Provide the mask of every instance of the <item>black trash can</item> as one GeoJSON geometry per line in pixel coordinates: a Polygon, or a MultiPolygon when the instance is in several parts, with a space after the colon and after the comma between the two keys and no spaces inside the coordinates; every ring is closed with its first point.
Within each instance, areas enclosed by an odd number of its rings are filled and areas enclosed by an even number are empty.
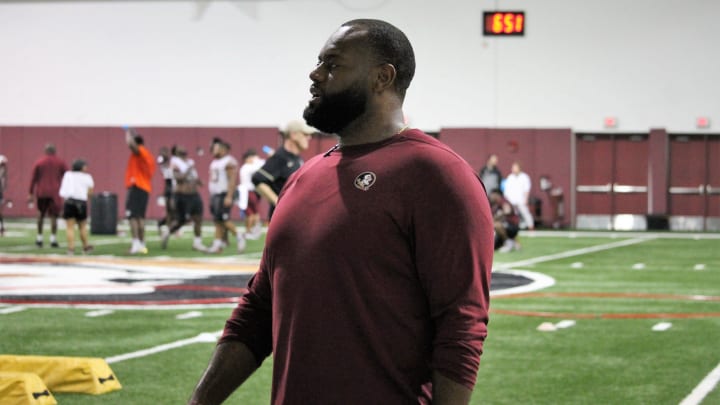
{"type": "Polygon", "coordinates": [[[90,209],[91,211],[90,220],[91,218],[90,230],[91,234],[110,234],[115,235],[117,231],[118,207],[117,195],[107,192],[103,192],[92,196],[90,209]]]}

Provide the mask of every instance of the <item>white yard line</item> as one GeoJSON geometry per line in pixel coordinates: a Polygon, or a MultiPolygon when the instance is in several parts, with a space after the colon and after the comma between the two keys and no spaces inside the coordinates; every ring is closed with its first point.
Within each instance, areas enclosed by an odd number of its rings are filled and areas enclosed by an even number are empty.
{"type": "Polygon", "coordinates": [[[84,316],[93,318],[94,317],[100,317],[112,314],[114,313],[114,311],[109,309],[103,309],[105,310],[101,310],[91,311],[84,314],[86,315],[84,316]]]}
{"type": "Polygon", "coordinates": [[[18,312],[22,312],[28,308],[21,306],[8,306],[10,307],[6,307],[0,308],[0,315],[4,315],[18,312]]]}
{"type": "Polygon", "coordinates": [[[494,268],[494,270],[502,270],[528,266],[544,262],[572,257],[621,247],[637,244],[654,239],[651,237],[642,237],[640,238],[636,238],[578,249],[558,253],[544,256],[537,257],[519,261],[506,263],[498,263],[494,268]]]}
{"type": "Polygon", "coordinates": [[[105,361],[109,364],[115,363],[131,359],[144,357],[174,349],[197,343],[215,343],[223,331],[216,331],[218,332],[206,333],[202,333],[192,338],[180,340],[146,349],[119,355],[106,358],[105,361]]]}
{"type": "Polygon", "coordinates": [[[689,395],[680,402],[680,405],[699,405],[708,394],[712,392],[720,379],[720,364],[717,365],[693,390],[689,395]]]}

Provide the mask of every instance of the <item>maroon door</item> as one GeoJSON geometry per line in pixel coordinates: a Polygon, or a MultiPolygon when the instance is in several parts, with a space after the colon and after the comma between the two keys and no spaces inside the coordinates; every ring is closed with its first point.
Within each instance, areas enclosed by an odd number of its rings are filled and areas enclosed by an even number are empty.
{"type": "Polygon", "coordinates": [[[592,227],[612,229],[616,227],[615,222],[616,216],[621,214],[644,215],[648,212],[648,137],[644,134],[578,134],[576,142],[576,207],[577,223],[581,228],[584,222],[592,227]]]}
{"type": "Polygon", "coordinates": [[[577,216],[588,215],[610,215],[612,211],[612,199],[611,194],[613,179],[613,141],[611,135],[578,135],[576,145],[576,212],[577,216]]]}
{"type": "Polygon", "coordinates": [[[707,179],[705,188],[706,192],[706,230],[720,231],[720,135],[707,135],[707,153],[706,157],[707,161],[707,179]]]}
{"type": "Polygon", "coordinates": [[[669,213],[676,229],[689,230],[720,230],[720,159],[720,136],[703,134],[670,135],[670,186],[668,191],[669,213]]]}

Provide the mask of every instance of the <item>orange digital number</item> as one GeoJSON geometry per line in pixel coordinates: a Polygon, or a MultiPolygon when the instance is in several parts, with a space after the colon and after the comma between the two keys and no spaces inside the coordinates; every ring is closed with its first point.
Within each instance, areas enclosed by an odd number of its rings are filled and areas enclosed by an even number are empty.
{"type": "Polygon", "coordinates": [[[503,18],[503,14],[501,13],[497,13],[493,15],[492,31],[495,33],[501,33],[503,30],[503,24],[502,20],[503,18]]]}
{"type": "Polygon", "coordinates": [[[507,34],[510,34],[514,32],[514,14],[510,13],[505,13],[504,16],[503,20],[504,24],[504,28],[503,32],[507,34]]]}
{"type": "Polygon", "coordinates": [[[515,19],[515,32],[520,33],[524,32],[523,31],[524,17],[522,14],[518,14],[515,19]]]}

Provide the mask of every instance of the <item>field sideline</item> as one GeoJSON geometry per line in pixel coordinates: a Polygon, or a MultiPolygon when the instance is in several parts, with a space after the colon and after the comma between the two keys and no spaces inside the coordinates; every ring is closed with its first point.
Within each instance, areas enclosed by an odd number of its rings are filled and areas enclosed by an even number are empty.
{"type": "MultiPolygon", "coordinates": [[[[720,273],[719,234],[536,231],[522,236],[522,251],[495,255],[494,270],[537,277],[536,289],[493,293],[489,333],[472,404],[720,404],[720,393],[716,386],[720,373],[720,273]]],[[[8,287],[20,259],[37,261],[31,266],[36,271],[40,263],[54,263],[48,268],[68,279],[76,268],[92,272],[132,270],[131,274],[144,274],[131,285],[138,289],[162,286],[163,268],[176,277],[190,278],[195,289],[201,280],[212,275],[225,283],[228,275],[251,273],[262,249],[262,240],[252,242],[241,256],[230,250],[214,257],[191,252],[189,231],[171,240],[168,251],[160,250],[156,231],[148,225],[150,255],[141,259],[127,256],[128,237],[90,235],[97,248],[93,255],[66,257],[61,250],[37,249],[33,244],[34,229],[26,222],[11,222],[0,244],[0,353],[103,357],[110,363],[124,389],[100,396],[55,394],[59,404],[184,404],[207,363],[216,338],[233,306],[232,302],[180,305],[31,305],[6,302],[23,295],[10,295],[8,287]]],[[[226,404],[269,404],[271,364],[268,360],[226,404]]],[[[232,281],[226,287],[243,288],[239,281],[232,281]]],[[[214,283],[204,290],[218,289],[214,283]]]]}

